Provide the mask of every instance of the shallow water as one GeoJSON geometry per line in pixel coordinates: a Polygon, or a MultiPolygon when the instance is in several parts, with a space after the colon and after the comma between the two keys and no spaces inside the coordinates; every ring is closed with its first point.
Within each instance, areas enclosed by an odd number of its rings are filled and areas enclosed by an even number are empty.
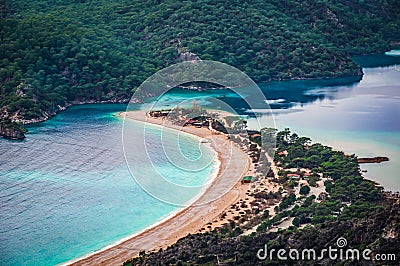
{"type": "MultiPolygon", "coordinates": [[[[139,231],[152,224],[178,208],[159,201],[145,193],[134,181],[127,168],[123,154],[121,137],[122,119],[113,116],[113,112],[125,110],[125,105],[87,105],[74,107],[50,120],[29,128],[29,133],[26,140],[17,143],[0,139],[0,251],[1,265],[52,265],[76,258],[104,247],[126,236],[139,231]]],[[[163,154],[159,153],[161,132],[156,128],[148,128],[151,143],[148,147],[148,152],[155,164],[170,180],[179,184],[200,185],[206,181],[212,170],[213,164],[205,165],[201,171],[193,172],[189,175],[180,169],[176,169],[163,154]]],[[[189,136],[182,136],[179,141],[184,150],[191,150],[185,156],[196,159],[199,155],[198,140],[189,136]]],[[[214,155],[209,149],[201,149],[202,157],[211,160],[214,155]]],[[[173,140],[175,135],[169,131],[163,131],[163,137],[167,142],[173,140]]],[[[178,151],[171,151],[167,154],[173,159],[181,153],[178,151]]],[[[133,122],[131,126],[141,128],[133,122]]]]}

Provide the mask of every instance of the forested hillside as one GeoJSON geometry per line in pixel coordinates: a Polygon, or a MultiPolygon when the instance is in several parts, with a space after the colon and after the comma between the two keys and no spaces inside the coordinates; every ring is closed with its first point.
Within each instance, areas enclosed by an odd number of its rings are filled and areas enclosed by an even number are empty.
{"type": "MultiPolygon", "coordinates": [[[[249,236],[228,237],[214,232],[202,234],[189,235],[166,249],[150,253],[142,252],[140,257],[134,258],[123,264],[127,266],[136,265],[218,265],[216,257],[226,263],[223,265],[398,265],[399,247],[398,234],[394,237],[389,235],[399,229],[400,218],[399,213],[400,209],[399,202],[387,201],[383,207],[375,210],[363,218],[344,221],[329,222],[315,227],[309,226],[301,230],[287,230],[279,232],[261,233],[249,236]],[[397,260],[378,261],[354,260],[330,260],[326,252],[324,258],[316,260],[279,260],[276,255],[276,251],[280,249],[296,249],[300,251],[313,248],[318,256],[325,247],[338,248],[335,244],[338,237],[345,237],[348,241],[348,247],[362,251],[368,248],[379,254],[395,254],[397,260]],[[275,250],[273,259],[260,260],[257,256],[258,249],[264,249],[265,243],[268,247],[268,251],[275,250]]],[[[287,251],[285,257],[289,256],[287,251]]]]}
{"type": "Polygon", "coordinates": [[[1,89],[0,96],[1,116],[13,118],[11,120],[46,118],[69,104],[77,102],[124,101],[128,100],[133,90],[148,77],[160,69],[188,57],[220,61],[233,65],[246,73],[258,82],[274,79],[311,78],[349,75],[360,75],[360,68],[349,59],[351,55],[376,52],[387,50],[400,39],[400,7],[397,0],[370,0],[358,1],[336,0],[289,0],[215,1],[207,0],[189,1],[153,0],[139,1],[117,0],[0,0],[0,83],[1,89]]]}

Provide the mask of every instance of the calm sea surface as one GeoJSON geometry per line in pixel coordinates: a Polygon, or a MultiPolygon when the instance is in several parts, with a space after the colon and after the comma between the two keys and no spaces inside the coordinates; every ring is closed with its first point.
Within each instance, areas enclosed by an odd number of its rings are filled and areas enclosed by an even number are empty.
{"type": "Polygon", "coordinates": [[[368,171],[364,175],[369,178],[375,180],[387,190],[400,191],[400,178],[398,174],[400,169],[400,87],[400,68],[392,66],[381,68],[364,68],[364,78],[360,82],[350,86],[324,87],[312,89],[305,94],[310,97],[320,97],[315,101],[304,103],[294,102],[289,109],[277,109],[273,110],[276,126],[281,129],[288,127],[299,134],[311,137],[314,140],[351,154],[355,153],[360,157],[388,156],[390,161],[379,164],[362,164],[361,168],[368,171]]]}
{"type": "MultiPolygon", "coordinates": [[[[121,140],[122,120],[112,114],[125,110],[126,105],[94,105],[76,106],[45,122],[30,127],[26,140],[17,143],[0,138],[0,265],[51,265],[61,263],[100,249],[120,239],[143,229],[173,212],[177,207],[159,201],[142,191],[131,176],[125,163],[121,140]]],[[[400,178],[398,174],[400,159],[400,66],[364,68],[365,75],[360,83],[353,78],[326,80],[277,82],[259,84],[271,105],[277,127],[281,129],[288,127],[302,135],[310,136],[314,140],[360,156],[389,156],[391,161],[380,164],[363,166],[367,171],[366,176],[377,181],[387,189],[400,190],[400,178]]],[[[167,174],[169,179],[185,185],[199,185],[205,182],[212,171],[212,163],[194,174],[188,175],[167,162],[172,158],[157,157],[160,146],[158,140],[161,135],[159,128],[149,128],[153,145],[149,145],[149,152],[158,165],[154,166],[167,174]]],[[[226,90],[218,91],[214,90],[201,92],[174,90],[164,98],[167,106],[194,98],[202,105],[211,104],[210,98],[218,98],[231,105],[241,114],[246,114],[247,106],[234,94],[226,90]]],[[[198,140],[185,135],[180,140],[181,150],[191,150],[186,156],[196,158],[202,153],[206,161],[214,155],[207,149],[199,150],[198,140]]],[[[261,119],[268,119],[267,105],[261,101],[254,111],[264,115],[261,119]]],[[[172,132],[163,131],[164,141],[175,141],[172,132]]],[[[250,118],[249,127],[255,122],[250,118]]],[[[132,123],[131,128],[140,127],[132,123]]],[[[140,156],[144,151],[138,150],[140,156]]]]}
{"type": "MultiPolygon", "coordinates": [[[[139,231],[158,221],[175,210],[176,206],[160,202],[147,194],[134,182],[125,163],[121,140],[122,120],[112,114],[126,109],[126,105],[87,105],[74,107],[41,124],[30,127],[26,141],[14,142],[0,139],[0,265],[49,265],[61,263],[81,256],[109,245],[122,238],[139,231]]],[[[160,144],[161,132],[158,128],[146,128],[148,135],[148,152],[157,168],[170,180],[176,183],[196,186],[205,182],[213,170],[213,164],[206,165],[201,171],[191,171],[189,175],[168,161],[179,155],[179,151],[167,153],[171,158],[167,158],[159,152],[162,148],[160,144]]],[[[179,143],[183,150],[188,150],[185,156],[195,159],[201,154],[206,159],[213,158],[214,154],[208,149],[199,149],[198,141],[192,137],[181,135],[179,143]]],[[[161,133],[165,142],[174,141],[175,134],[168,130],[161,133]]],[[[134,167],[141,164],[140,160],[146,156],[144,151],[138,150],[138,163],[134,167]]],[[[136,123],[130,123],[129,128],[143,129],[136,123]]]]}

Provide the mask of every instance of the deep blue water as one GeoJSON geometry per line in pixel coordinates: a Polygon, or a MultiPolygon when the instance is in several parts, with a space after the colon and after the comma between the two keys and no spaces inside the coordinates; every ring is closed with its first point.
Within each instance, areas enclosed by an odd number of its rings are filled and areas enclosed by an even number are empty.
{"type": "MultiPolygon", "coordinates": [[[[104,247],[128,235],[139,231],[175,210],[176,206],[160,202],[147,194],[135,183],[126,166],[121,141],[122,120],[112,114],[126,109],[123,104],[76,106],[43,123],[31,126],[26,140],[17,142],[0,139],[0,265],[52,265],[76,258],[104,247]]],[[[360,83],[353,78],[323,80],[276,82],[259,85],[271,104],[276,125],[280,128],[289,127],[294,131],[339,149],[362,156],[390,156],[390,162],[365,167],[368,171],[367,176],[378,181],[388,189],[400,190],[398,173],[400,160],[400,126],[398,120],[400,113],[400,71],[398,66],[378,68],[364,68],[365,75],[360,83]]],[[[167,173],[167,179],[186,185],[201,185],[212,171],[212,164],[208,164],[194,176],[168,166],[168,159],[164,156],[156,157],[161,147],[156,141],[162,135],[157,128],[150,128],[149,132],[153,139],[148,147],[150,155],[158,161],[157,170],[167,173]]],[[[216,98],[232,105],[239,114],[247,114],[247,107],[238,96],[227,90],[197,92],[174,90],[164,98],[165,104],[171,106],[178,103],[195,99],[202,105],[211,106],[212,100],[216,98]]],[[[202,151],[197,149],[198,141],[189,137],[183,137],[180,144],[191,152],[185,156],[197,158],[202,151]]],[[[255,111],[270,120],[266,104],[260,100],[255,111]]],[[[175,141],[174,134],[164,131],[163,136],[167,142],[175,141]]],[[[144,151],[137,150],[138,163],[144,151]]],[[[213,155],[205,153],[205,162],[213,155]]],[[[252,118],[248,125],[252,127],[252,118]]],[[[251,92],[246,93],[251,98],[251,92]]],[[[134,123],[129,126],[134,129],[134,123]]]]}

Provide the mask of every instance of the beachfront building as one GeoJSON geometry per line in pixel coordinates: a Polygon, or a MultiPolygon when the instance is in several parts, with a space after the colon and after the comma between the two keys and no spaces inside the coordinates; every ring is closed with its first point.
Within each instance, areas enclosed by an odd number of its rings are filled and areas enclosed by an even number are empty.
{"type": "Polygon", "coordinates": [[[287,174],[287,177],[291,179],[300,179],[301,176],[298,174],[287,174]]]}
{"type": "Polygon", "coordinates": [[[253,176],[244,176],[241,181],[242,184],[249,183],[250,183],[254,180],[253,176]]]}

